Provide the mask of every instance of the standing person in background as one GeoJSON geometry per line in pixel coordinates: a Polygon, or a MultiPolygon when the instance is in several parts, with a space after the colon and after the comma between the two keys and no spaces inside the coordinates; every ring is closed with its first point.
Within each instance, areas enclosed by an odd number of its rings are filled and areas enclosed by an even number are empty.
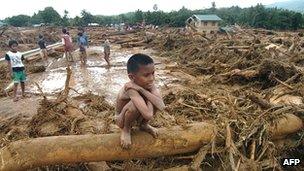
{"type": "Polygon", "coordinates": [[[82,36],[85,40],[85,42],[84,46],[86,46],[86,48],[89,48],[89,43],[88,36],[85,31],[83,27],[79,27],[78,30],[81,34],[82,32],[82,36]]]}
{"type": "Polygon", "coordinates": [[[68,62],[73,62],[74,60],[73,61],[72,51],[73,49],[72,40],[66,28],[63,28],[62,31],[63,35],[62,36],[62,42],[64,45],[65,52],[65,56],[68,62]]]}
{"type": "Polygon", "coordinates": [[[108,39],[107,40],[107,35],[105,34],[103,34],[102,37],[104,41],[102,45],[104,49],[104,57],[107,63],[108,67],[110,67],[110,60],[109,62],[110,54],[110,43],[108,39]]]}
{"type": "Polygon", "coordinates": [[[77,43],[79,47],[79,50],[80,54],[79,52],[80,59],[82,66],[85,66],[86,64],[87,56],[86,52],[86,48],[85,44],[86,42],[85,38],[82,33],[83,32],[79,32],[78,34],[77,43]]]}
{"type": "Polygon", "coordinates": [[[5,59],[7,62],[10,75],[10,76],[13,80],[14,84],[14,88],[13,90],[14,94],[14,98],[13,100],[14,102],[18,101],[17,92],[18,84],[21,83],[22,97],[26,97],[25,94],[25,85],[26,77],[25,68],[23,63],[24,57],[18,50],[18,42],[14,40],[10,40],[9,43],[9,45],[10,51],[7,52],[5,56],[5,59]]]}
{"type": "Polygon", "coordinates": [[[39,38],[38,42],[37,42],[41,50],[40,52],[44,65],[47,66],[48,64],[48,55],[46,47],[46,45],[43,35],[42,36],[40,33],[39,38]]]}

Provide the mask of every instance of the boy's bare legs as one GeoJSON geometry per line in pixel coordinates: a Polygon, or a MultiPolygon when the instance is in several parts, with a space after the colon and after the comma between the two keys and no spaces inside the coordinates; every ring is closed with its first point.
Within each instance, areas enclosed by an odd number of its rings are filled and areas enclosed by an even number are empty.
{"type": "Polygon", "coordinates": [[[14,98],[13,96],[13,100],[14,102],[18,101],[17,94],[18,83],[14,83],[13,94],[14,98]]]}
{"type": "Polygon", "coordinates": [[[87,65],[86,64],[87,58],[86,60],[87,57],[86,52],[80,52],[80,57],[81,65],[83,66],[87,65]]]}
{"type": "Polygon", "coordinates": [[[141,125],[140,124],[140,129],[147,132],[153,136],[155,138],[157,138],[158,134],[158,130],[150,125],[147,120],[143,119],[141,125]]]}
{"type": "Polygon", "coordinates": [[[43,49],[43,60],[45,65],[47,66],[48,64],[48,56],[46,48],[44,51],[43,49]]]}
{"type": "Polygon", "coordinates": [[[137,109],[134,104],[130,101],[130,102],[126,104],[119,115],[117,115],[116,122],[117,125],[122,129],[121,138],[121,144],[123,148],[130,148],[131,144],[131,129],[132,123],[136,120],[140,121],[140,129],[147,132],[153,136],[155,138],[157,138],[158,134],[158,133],[157,129],[148,124],[148,120],[146,120],[142,117],[137,109]]]}
{"type": "Polygon", "coordinates": [[[69,60],[68,52],[66,50],[64,54],[65,54],[66,61],[68,62],[69,60]]]}
{"type": "Polygon", "coordinates": [[[105,58],[106,61],[108,66],[110,66],[109,55],[110,54],[106,53],[104,54],[105,58]]]}
{"type": "Polygon", "coordinates": [[[65,54],[66,60],[69,62],[73,62],[73,60],[74,62],[73,57],[70,51],[66,51],[65,54]]]}
{"type": "Polygon", "coordinates": [[[122,148],[127,149],[129,149],[131,146],[131,130],[132,124],[140,115],[138,111],[132,102],[131,101],[125,105],[126,109],[121,111],[121,113],[118,119],[118,122],[119,124],[122,119],[123,121],[123,126],[121,134],[121,142],[122,148]],[[126,112],[124,113],[122,113],[124,111],[126,112]]]}
{"type": "Polygon", "coordinates": [[[87,59],[87,55],[85,50],[83,53],[82,51],[83,55],[82,53],[83,57],[83,61],[84,65],[86,65],[87,59]]]}
{"type": "Polygon", "coordinates": [[[74,62],[74,60],[71,52],[69,51],[68,53],[70,57],[71,60],[69,61],[74,62]]]}
{"type": "Polygon", "coordinates": [[[80,60],[81,64],[82,67],[84,65],[83,58],[83,52],[80,52],[79,55],[80,60]]]}
{"type": "Polygon", "coordinates": [[[128,102],[123,108],[119,114],[117,113],[115,117],[116,117],[116,123],[119,127],[119,128],[123,129],[124,125],[124,122],[125,114],[129,107],[129,106],[128,104],[127,106],[128,102]]]}
{"type": "Polygon", "coordinates": [[[44,52],[45,58],[47,61],[48,59],[48,53],[46,48],[44,52]]]}
{"type": "Polygon", "coordinates": [[[21,82],[21,87],[22,93],[22,97],[25,97],[25,82],[21,82]]]}

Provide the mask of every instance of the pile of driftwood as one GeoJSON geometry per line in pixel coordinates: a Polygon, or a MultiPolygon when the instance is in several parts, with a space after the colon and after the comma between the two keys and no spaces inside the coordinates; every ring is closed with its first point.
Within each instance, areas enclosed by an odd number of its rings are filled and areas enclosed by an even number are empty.
{"type": "MultiPolygon", "coordinates": [[[[282,156],[298,155],[303,147],[303,114],[304,110],[303,97],[304,88],[303,83],[304,38],[301,33],[291,32],[286,33],[259,29],[244,29],[236,27],[236,32],[213,35],[204,35],[192,31],[184,32],[175,29],[162,31],[152,43],[160,51],[162,56],[178,61],[178,67],[195,78],[185,85],[191,89],[173,90],[166,96],[168,109],[171,114],[176,114],[177,122],[183,124],[195,121],[208,120],[214,120],[219,127],[226,142],[226,149],[221,155],[223,169],[237,169],[255,167],[256,169],[279,168],[282,156]],[[297,125],[295,130],[301,131],[294,136],[290,144],[286,143],[283,149],[271,137],[271,131],[266,131],[268,126],[278,118],[284,118],[293,125],[297,125]],[[269,143],[275,143],[274,148],[269,148],[269,143]],[[231,137],[229,132],[233,132],[231,137]],[[227,148],[227,140],[229,144],[227,148]]],[[[288,132],[289,127],[279,128],[283,132],[288,132]]],[[[209,162],[213,159],[207,158],[205,162],[209,162]]],[[[284,121],[280,121],[278,125],[283,125],[284,121]]]]}
{"type": "MultiPolygon", "coordinates": [[[[69,86],[69,80],[73,75],[68,68],[65,90],[55,99],[50,99],[41,91],[43,98],[37,114],[31,118],[13,117],[0,123],[2,141],[0,153],[2,157],[0,164],[1,170],[20,170],[46,166],[58,169],[59,165],[75,164],[79,168],[107,168],[121,170],[147,169],[194,170],[213,168],[228,170],[238,170],[253,169],[257,170],[280,168],[280,159],[284,156],[298,155],[297,150],[303,149],[303,115],[304,111],[303,98],[303,38],[296,33],[283,33],[265,30],[236,28],[237,32],[214,35],[203,35],[199,33],[168,28],[157,31],[151,30],[146,32],[134,31],[128,33],[111,30],[107,32],[111,41],[126,47],[147,46],[156,48],[165,57],[178,63],[175,67],[167,67],[171,74],[178,70],[189,80],[181,83],[179,87],[171,87],[163,92],[163,96],[166,106],[166,110],[156,115],[151,124],[156,127],[161,127],[159,138],[155,139],[148,134],[135,130],[132,135],[133,145],[130,150],[122,150],[119,144],[119,130],[114,124],[114,107],[104,101],[103,97],[90,94],[81,94],[73,99],[69,95],[70,90],[79,93],[69,86]]],[[[99,32],[92,36],[100,40],[99,31],[94,28],[87,32],[99,32]]]]}

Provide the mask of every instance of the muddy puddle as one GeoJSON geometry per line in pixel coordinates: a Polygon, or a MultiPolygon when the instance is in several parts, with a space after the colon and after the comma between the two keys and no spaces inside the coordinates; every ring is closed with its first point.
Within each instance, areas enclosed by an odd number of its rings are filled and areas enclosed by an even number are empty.
{"type": "MultiPolygon", "coordinates": [[[[180,79],[169,74],[169,71],[165,70],[165,64],[162,63],[162,59],[154,55],[155,54],[152,50],[139,48],[125,49],[121,49],[117,46],[113,46],[111,53],[111,63],[112,67],[108,68],[107,69],[105,60],[103,58],[102,47],[91,47],[88,51],[88,59],[87,66],[85,67],[80,66],[80,61],[76,60],[79,58],[76,51],[74,57],[76,59],[71,68],[73,73],[71,80],[71,87],[81,93],[91,92],[100,95],[104,95],[107,101],[113,103],[117,94],[120,89],[129,79],[127,76],[126,65],[127,61],[132,54],[137,53],[144,53],[152,56],[156,65],[156,85],[161,89],[172,84],[175,80],[180,79]]],[[[42,89],[43,92],[47,94],[52,94],[60,92],[64,87],[66,76],[66,61],[62,57],[51,62],[46,72],[29,75],[29,91],[33,93],[40,93],[34,83],[38,83],[42,89]]],[[[71,96],[76,96],[76,92],[72,92],[71,96]]]]}

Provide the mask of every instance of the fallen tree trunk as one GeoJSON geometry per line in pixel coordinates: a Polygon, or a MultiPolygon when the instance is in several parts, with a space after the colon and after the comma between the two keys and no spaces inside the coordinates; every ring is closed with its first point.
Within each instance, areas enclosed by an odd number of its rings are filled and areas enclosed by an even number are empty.
{"type": "Polygon", "coordinates": [[[251,47],[249,46],[228,46],[227,49],[248,49],[251,47]]]}
{"type": "Polygon", "coordinates": [[[145,46],[146,45],[145,41],[141,41],[137,42],[133,42],[121,44],[121,47],[124,48],[130,48],[134,47],[145,46]]]}
{"type": "Polygon", "coordinates": [[[17,141],[0,150],[1,161],[0,166],[0,170],[23,170],[40,166],[66,163],[89,162],[99,161],[122,160],[147,157],[154,157],[178,154],[196,151],[205,143],[212,141],[216,134],[216,130],[214,125],[206,123],[197,123],[185,128],[177,127],[165,128],[159,129],[159,136],[156,140],[150,135],[144,132],[135,132],[132,136],[132,146],[130,150],[123,150],[120,145],[120,134],[90,135],[60,136],[48,137],[17,141]]]}
{"type": "MultiPolygon", "coordinates": [[[[40,166],[69,163],[105,161],[118,160],[125,160],[137,158],[145,158],[179,154],[196,151],[205,143],[208,143],[214,139],[217,134],[216,130],[216,126],[206,123],[196,123],[183,128],[178,126],[169,128],[163,128],[159,129],[159,136],[156,140],[150,135],[144,132],[135,132],[132,136],[132,146],[130,150],[123,150],[120,145],[120,134],[88,135],[58,136],[39,138],[28,140],[22,140],[14,142],[5,147],[0,150],[1,161],[0,162],[0,170],[6,171],[23,170],[40,166]]],[[[286,137],[286,135],[297,132],[303,128],[302,120],[298,117],[292,114],[286,114],[285,117],[277,119],[269,129],[271,137],[274,140],[286,137]]]]}
{"type": "Polygon", "coordinates": [[[142,39],[136,38],[130,39],[132,38],[129,39],[121,40],[114,42],[117,44],[123,44],[131,42],[137,42],[142,41],[142,39]]]}
{"type": "Polygon", "coordinates": [[[292,114],[284,114],[282,118],[277,119],[275,124],[271,127],[269,131],[270,131],[271,138],[274,140],[285,138],[288,135],[296,132],[303,129],[303,124],[302,120],[298,117],[292,114]]]}
{"type": "Polygon", "coordinates": [[[124,35],[125,35],[138,32],[139,31],[141,30],[130,30],[128,31],[118,31],[110,33],[107,35],[109,36],[124,35]]]}

